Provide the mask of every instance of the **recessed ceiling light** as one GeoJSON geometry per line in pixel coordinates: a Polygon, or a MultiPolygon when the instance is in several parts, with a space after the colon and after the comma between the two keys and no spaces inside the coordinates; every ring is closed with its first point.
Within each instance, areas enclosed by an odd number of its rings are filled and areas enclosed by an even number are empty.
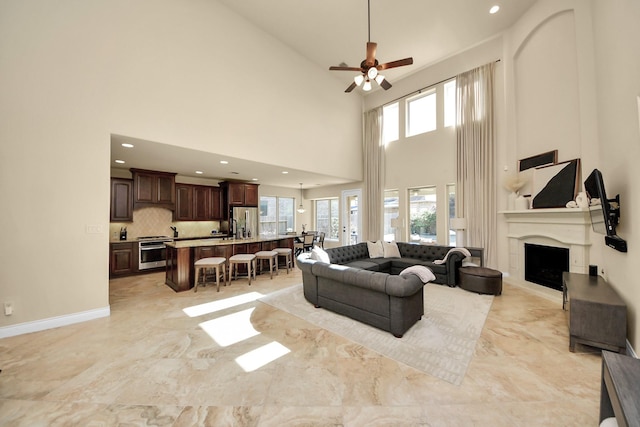
{"type": "Polygon", "coordinates": [[[197,174],[203,174],[203,172],[198,170],[194,172],[197,174]]]}
{"type": "Polygon", "coordinates": [[[496,5],[495,5],[491,7],[489,12],[490,14],[494,14],[498,12],[500,10],[500,6],[496,5]]]}
{"type": "Polygon", "coordinates": [[[115,163],[121,164],[125,164],[125,161],[123,160],[115,160],[115,163]]]}
{"type": "Polygon", "coordinates": [[[252,181],[258,181],[258,178],[252,178],[252,181]]]}
{"type": "Polygon", "coordinates": [[[133,144],[127,143],[122,143],[121,145],[126,148],[133,148],[134,146],[133,144]]]}
{"type": "Polygon", "coordinates": [[[228,164],[229,162],[225,160],[221,160],[220,163],[223,164],[228,164]]]}
{"type": "Polygon", "coordinates": [[[290,172],[286,171],[282,171],[282,174],[287,174],[290,172]]]}

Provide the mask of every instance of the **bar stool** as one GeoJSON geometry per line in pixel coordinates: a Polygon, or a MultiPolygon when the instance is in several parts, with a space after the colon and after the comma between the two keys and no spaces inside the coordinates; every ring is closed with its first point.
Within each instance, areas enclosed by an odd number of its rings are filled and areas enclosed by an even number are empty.
{"type": "Polygon", "coordinates": [[[255,253],[255,256],[260,269],[262,271],[262,261],[267,260],[269,261],[270,277],[271,280],[273,277],[274,264],[277,273],[278,267],[278,252],[274,250],[270,251],[259,251],[255,253]]]}
{"type": "Polygon", "coordinates": [[[289,268],[293,268],[292,261],[292,249],[290,248],[275,248],[274,251],[278,252],[278,257],[283,256],[285,257],[285,263],[287,270],[287,275],[289,272],[289,268]]]}
{"type": "Polygon", "coordinates": [[[215,269],[217,292],[219,292],[220,284],[220,273],[223,277],[223,282],[226,287],[226,258],[220,257],[210,257],[208,258],[203,258],[198,260],[194,263],[195,271],[195,281],[194,292],[197,292],[198,288],[198,280],[201,269],[203,270],[203,286],[206,286],[206,269],[215,269]]]}
{"type": "Polygon", "coordinates": [[[251,281],[252,269],[253,271],[253,275],[255,280],[256,268],[256,256],[253,254],[237,254],[230,257],[229,260],[230,265],[229,269],[230,281],[232,273],[234,279],[237,279],[237,264],[247,264],[247,268],[248,274],[249,285],[251,285],[251,281]]]}

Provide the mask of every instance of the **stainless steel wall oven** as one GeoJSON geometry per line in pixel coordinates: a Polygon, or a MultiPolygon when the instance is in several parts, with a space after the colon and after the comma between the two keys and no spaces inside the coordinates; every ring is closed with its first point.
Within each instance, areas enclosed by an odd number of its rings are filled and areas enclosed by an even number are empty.
{"type": "Polygon", "coordinates": [[[167,266],[166,265],[166,248],[165,243],[173,240],[167,236],[148,236],[139,238],[139,270],[143,270],[167,266]]]}

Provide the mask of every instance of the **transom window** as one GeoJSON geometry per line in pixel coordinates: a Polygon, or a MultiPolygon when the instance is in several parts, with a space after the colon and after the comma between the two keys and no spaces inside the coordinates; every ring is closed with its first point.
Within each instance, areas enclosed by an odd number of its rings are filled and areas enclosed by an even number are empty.
{"type": "Polygon", "coordinates": [[[383,107],[383,133],[382,138],[385,145],[390,142],[395,141],[399,139],[399,102],[394,103],[383,107]]]}
{"type": "Polygon", "coordinates": [[[429,91],[407,99],[406,102],[406,134],[408,137],[436,130],[437,125],[436,106],[436,93],[435,88],[429,91]]]}

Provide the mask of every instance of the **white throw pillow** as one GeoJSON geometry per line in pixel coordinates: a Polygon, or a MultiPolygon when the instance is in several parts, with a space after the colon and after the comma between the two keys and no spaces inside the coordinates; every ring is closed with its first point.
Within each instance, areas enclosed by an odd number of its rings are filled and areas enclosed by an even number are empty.
{"type": "Polygon", "coordinates": [[[370,259],[371,258],[380,258],[384,257],[383,242],[379,241],[376,242],[366,241],[370,259]]]}
{"type": "Polygon", "coordinates": [[[328,253],[320,247],[319,246],[315,246],[312,250],[311,252],[310,259],[316,260],[325,263],[330,264],[330,259],[328,253]]]}
{"type": "Polygon", "coordinates": [[[415,265],[407,268],[400,272],[399,276],[403,276],[411,274],[417,275],[424,284],[436,279],[433,273],[428,267],[419,265],[415,265]]]}
{"type": "Polygon", "coordinates": [[[391,241],[393,242],[382,242],[383,250],[384,254],[384,258],[400,258],[401,256],[397,245],[395,241],[391,241]]]}

